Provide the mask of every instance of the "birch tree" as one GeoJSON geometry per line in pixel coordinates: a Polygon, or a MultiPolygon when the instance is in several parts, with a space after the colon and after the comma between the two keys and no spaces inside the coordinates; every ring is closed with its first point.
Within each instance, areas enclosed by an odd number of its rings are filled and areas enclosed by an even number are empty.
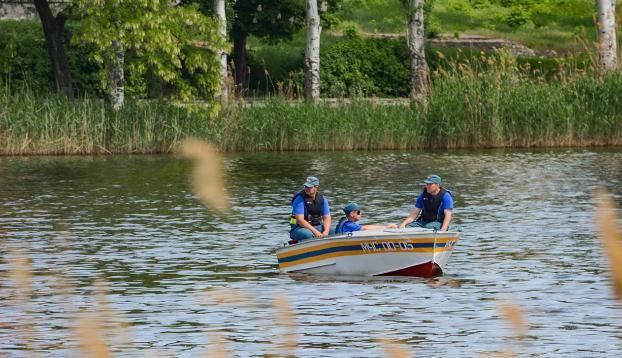
{"type": "Polygon", "coordinates": [[[615,0],[597,0],[598,10],[598,27],[599,49],[599,66],[602,73],[613,71],[617,69],[617,45],[615,23],[615,0]]]}
{"type": "Polygon", "coordinates": [[[429,70],[425,57],[425,46],[424,9],[424,0],[404,0],[404,5],[406,6],[408,18],[407,39],[407,43],[411,59],[411,86],[410,97],[412,101],[427,105],[429,70]]]}
{"type": "Polygon", "coordinates": [[[111,101],[114,110],[119,110],[123,106],[125,97],[124,74],[124,64],[125,54],[122,43],[117,40],[113,40],[111,47],[113,64],[112,65],[110,83],[111,81],[111,101]]]}
{"type": "Polygon", "coordinates": [[[315,103],[319,102],[320,96],[320,36],[321,30],[320,23],[320,19],[318,11],[317,0],[306,0],[307,37],[305,52],[305,99],[310,102],[315,103]]]}
{"type": "MultiPolygon", "coordinates": [[[[250,84],[250,74],[248,66],[246,53],[247,39],[251,35],[261,40],[272,44],[289,39],[305,25],[305,0],[226,0],[226,9],[229,19],[228,23],[232,44],[231,57],[233,61],[233,75],[238,92],[243,94],[250,84]]],[[[341,6],[342,0],[322,0],[320,8],[320,21],[324,27],[336,24],[346,12],[341,6]]],[[[185,0],[183,3],[194,2],[199,0],[185,0]]]]}
{"type": "MultiPolygon", "coordinates": [[[[221,47],[219,50],[220,74],[220,87],[218,95],[221,104],[225,105],[228,101],[227,68],[227,54],[225,48],[221,47]]],[[[216,13],[219,20],[219,27],[218,32],[224,45],[227,38],[227,25],[225,7],[225,0],[214,0],[213,3],[214,12],[216,13]]]]}

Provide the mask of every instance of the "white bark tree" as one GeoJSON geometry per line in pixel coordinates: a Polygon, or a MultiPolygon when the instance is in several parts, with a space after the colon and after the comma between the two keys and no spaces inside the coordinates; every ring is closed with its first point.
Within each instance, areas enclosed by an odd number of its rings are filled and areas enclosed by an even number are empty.
{"type": "MultiPolygon", "coordinates": [[[[227,77],[228,73],[227,68],[227,54],[224,47],[219,50],[220,74],[220,90],[217,96],[219,97],[220,103],[224,105],[228,102],[228,92],[227,77]]],[[[227,39],[227,27],[225,7],[225,0],[213,0],[213,6],[214,10],[218,17],[220,21],[218,32],[222,39],[223,43],[225,43],[227,39]]]]}
{"type": "Polygon", "coordinates": [[[320,96],[320,36],[321,30],[320,23],[320,19],[318,11],[317,0],[306,0],[307,41],[305,51],[305,99],[310,102],[315,103],[319,102],[320,96]]]}
{"type": "Polygon", "coordinates": [[[411,59],[411,87],[410,96],[413,101],[427,105],[429,70],[425,57],[425,51],[424,6],[424,0],[408,0],[406,5],[408,17],[407,42],[411,59]]]}
{"type": "Polygon", "coordinates": [[[615,23],[615,0],[597,0],[598,10],[598,27],[599,49],[599,66],[602,73],[613,71],[617,69],[617,45],[615,23]]]}
{"type": "Polygon", "coordinates": [[[110,93],[112,105],[114,110],[118,110],[122,108],[124,104],[124,52],[123,45],[118,41],[113,41],[111,51],[113,51],[113,63],[111,67],[110,87],[110,93]]]}

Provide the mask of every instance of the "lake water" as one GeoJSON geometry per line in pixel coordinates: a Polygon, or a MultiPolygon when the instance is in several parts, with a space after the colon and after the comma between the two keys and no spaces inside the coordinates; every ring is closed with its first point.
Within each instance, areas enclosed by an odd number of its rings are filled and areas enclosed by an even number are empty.
{"type": "Polygon", "coordinates": [[[379,339],[384,338],[404,344],[414,356],[473,356],[512,351],[522,356],[614,356],[622,354],[622,303],[615,301],[609,282],[607,264],[593,225],[593,190],[603,184],[611,191],[618,207],[622,207],[622,150],[564,150],[287,153],[234,154],[225,156],[226,179],[233,209],[225,218],[201,206],[188,186],[191,163],[173,156],[62,157],[0,158],[0,355],[29,357],[34,349],[46,356],[80,356],[72,329],[81,309],[95,313],[93,287],[96,278],[106,280],[106,298],[114,312],[113,316],[129,325],[126,338],[119,338],[114,329],[106,330],[118,356],[171,356],[192,357],[209,352],[214,331],[222,335],[232,356],[280,356],[284,339],[297,339],[293,354],[302,357],[379,357],[384,351],[379,339]],[[423,178],[430,173],[440,174],[456,198],[455,222],[465,228],[443,276],[435,279],[289,276],[278,273],[274,249],[287,240],[289,200],[308,174],[320,177],[322,190],[330,199],[334,219],[341,217],[340,208],[351,200],[365,205],[364,223],[398,222],[412,209],[423,178]],[[16,265],[16,252],[26,252],[33,268],[33,295],[24,302],[7,272],[16,265]],[[528,329],[520,335],[499,312],[502,304],[521,306],[528,329]],[[297,322],[294,328],[283,324],[274,301],[286,297],[297,322]],[[214,291],[235,298],[247,297],[243,302],[217,302],[214,291]]]}

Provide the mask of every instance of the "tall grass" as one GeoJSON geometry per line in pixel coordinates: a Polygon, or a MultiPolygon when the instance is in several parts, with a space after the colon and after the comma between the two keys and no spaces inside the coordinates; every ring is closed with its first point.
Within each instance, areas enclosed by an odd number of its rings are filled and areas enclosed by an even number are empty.
{"type": "Polygon", "coordinates": [[[110,106],[100,99],[84,98],[71,102],[62,97],[48,94],[38,95],[25,88],[13,93],[6,89],[0,94],[0,153],[5,155],[22,154],[95,154],[128,153],[157,153],[173,151],[188,135],[204,135],[201,117],[166,103],[156,101],[148,102],[128,101],[123,109],[118,112],[113,111],[110,106]]]}
{"type": "Polygon", "coordinates": [[[0,155],[33,154],[152,153],[173,152],[188,136],[213,142],[221,151],[349,150],[444,148],[596,146],[620,146],[622,142],[622,75],[596,76],[588,70],[565,69],[554,79],[548,80],[526,72],[509,57],[483,58],[479,63],[454,62],[449,69],[435,72],[427,110],[403,103],[389,105],[379,100],[369,99],[313,105],[273,98],[254,105],[244,104],[233,105],[216,113],[215,108],[204,105],[181,106],[157,101],[128,101],[122,111],[114,112],[102,100],[83,98],[71,103],[54,95],[41,96],[25,90],[15,93],[5,89],[0,95],[0,155]]]}
{"type": "Polygon", "coordinates": [[[223,150],[334,150],[511,147],[617,146],[622,144],[622,77],[619,73],[601,78],[589,70],[581,70],[561,64],[559,74],[553,79],[549,80],[520,68],[510,56],[484,58],[480,63],[455,63],[450,70],[435,72],[427,109],[405,105],[380,105],[374,99],[361,100],[345,105],[293,105],[278,99],[267,101],[264,106],[244,109],[233,107],[219,117],[224,135],[218,142],[223,150]]]}
{"type": "Polygon", "coordinates": [[[597,76],[592,70],[578,70],[572,67],[564,68],[567,64],[560,64],[560,71],[556,78],[548,81],[543,77],[531,77],[525,74],[508,55],[495,59],[490,58],[479,63],[489,64],[489,69],[473,63],[458,63],[454,69],[441,74],[437,77],[430,99],[426,137],[432,141],[428,145],[435,147],[513,147],[598,146],[622,144],[622,99],[620,95],[622,88],[622,76],[618,74],[602,77],[597,76]]]}

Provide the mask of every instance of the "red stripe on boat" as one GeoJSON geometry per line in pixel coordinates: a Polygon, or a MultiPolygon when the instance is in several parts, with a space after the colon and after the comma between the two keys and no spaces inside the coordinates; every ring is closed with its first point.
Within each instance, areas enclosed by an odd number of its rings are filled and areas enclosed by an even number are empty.
{"type": "Polygon", "coordinates": [[[417,265],[394,271],[385,273],[378,276],[406,276],[429,277],[433,277],[438,276],[442,274],[442,270],[438,264],[433,262],[428,262],[423,264],[417,265]]]}

